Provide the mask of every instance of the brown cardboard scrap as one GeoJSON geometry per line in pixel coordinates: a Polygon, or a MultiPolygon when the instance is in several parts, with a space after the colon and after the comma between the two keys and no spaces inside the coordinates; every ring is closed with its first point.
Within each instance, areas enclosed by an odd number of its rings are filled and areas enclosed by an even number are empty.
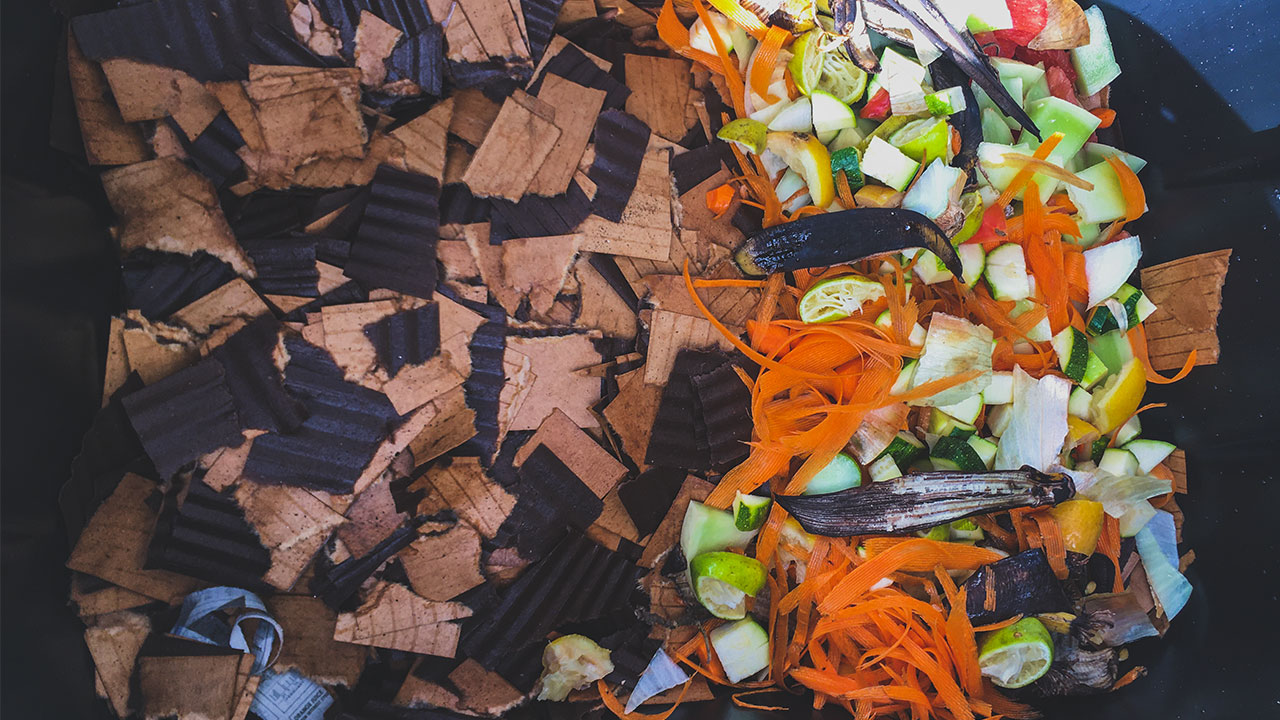
{"type": "Polygon", "coordinates": [[[379,166],[385,164],[403,169],[405,148],[402,141],[379,132],[371,137],[362,157],[319,157],[308,159],[298,166],[292,177],[292,183],[297,186],[322,188],[370,184],[379,166]]]}
{"type": "Polygon", "coordinates": [[[187,328],[199,335],[206,335],[217,328],[227,325],[238,319],[247,321],[270,313],[270,308],[243,278],[237,278],[173,313],[169,321],[187,328]]]}
{"type": "Polygon", "coordinates": [[[460,691],[461,703],[464,708],[486,715],[497,716],[514,707],[524,700],[524,695],[498,674],[486,669],[473,659],[467,659],[449,674],[449,680],[460,691]]]}
{"type": "Polygon", "coordinates": [[[243,655],[237,650],[221,655],[141,657],[139,661],[139,678],[144,716],[149,720],[175,715],[193,720],[230,720],[237,697],[237,675],[243,655]]]}
{"type": "Polygon", "coordinates": [[[269,486],[247,482],[239,484],[234,494],[247,519],[256,529],[260,540],[271,556],[271,567],[263,578],[267,583],[282,590],[290,589],[335,528],[346,519],[315,494],[303,488],[288,486],[269,486]]]}
{"type": "Polygon", "coordinates": [[[480,571],[481,548],[479,533],[463,521],[442,534],[421,536],[398,554],[411,586],[416,593],[429,600],[441,602],[450,600],[462,593],[483,583],[484,578],[480,571]]]}
{"type": "Polygon", "coordinates": [[[603,508],[601,514],[585,533],[597,542],[612,550],[618,550],[619,539],[625,539],[634,543],[639,543],[640,539],[638,531],[618,496],[616,486],[603,499],[603,508]]]}
{"type": "Polygon", "coordinates": [[[485,538],[492,539],[515,505],[516,499],[502,486],[490,479],[478,458],[454,458],[450,465],[430,469],[409,488],[415,490],[426,490],[427,494],[418,509],[419,514],[431,514],[451,507],[461,519],[477,529],[485,538]]]}
{"type": "Polygon", "coordinates": [[[598,0],[597,5],[602,13],[612,9],[617,11],[615,21],[627,27],[634,29],[644,28],[653,25],[655,21],[655,16],[627,0],[598,0]]]}
{"type": "Polygon", "coordinates": [[[333,637],[339,641],[401,650],[444,657],[454,657],[460,635],[460,627],[451,621],[468,617],[473,613],[466,605],[450,602],[434,602],[424,599],[402,585],[381,581],[373,587],[364,603],[354,612],[338,614],[333,637]]]}
{"type": "Polygon", "coordinates": [[[570,274],[578,249],[584,238],[579,234],[530,238],[515,238],[504,241],[501,247],[501,287],[528,296],[531,309],[537,316],[548,313],[570,274]]]}
{"type": "Polygon", "coordinates": [[[119,717],[127,717],[131,710],[131,680],[135,667],[138,652],[152,629],[148,615],[125,611],[96,617],[85,631],[85,642],[91,655],[106,696],[119,717]]]}
{"type": "Polygon", "coordinates": [[[314,301],[315,298],[297,296],[270,294],[263,294],[262,298],[268,302],[284,314],[288,314],[297,309],[314,301]]]}
{"type": "Polygon", "coordinates": [[[237,688],[233,695],[231,720],[245,720],[262,680],[263,675],[253,675],[252,670],[254,659],[249,653],[241,656],[236,679],[237,688]]]}
{"type": "Polygon", "coordinates": [[[559,195],[567,190],[591,135],[606,95],[605,91],[588,88],[557,75],[547,74],[536,97],[554,107],[556,125],[561,131],[560,136],[530,184],[528,193],[546,196],[559,195]]]}
{"type": "Polygon", "coordinates": [[[709,192],[727,183],[733,175],[723,165],[721,170],[687,191],[679,197],[680,219],[680,228],[697,231],[699,239],[730,249],[736,248],[743,239],[742,233],[732,224],[732,220],[742,200],[736,194],[727,211],[718,216],[707,207],[706,197],[709,192]]]}
{"type": "Polygon", "coordinates": [[[535,175],[559,138],[561,131],[554,123],[534,113],[518,100],[508,97],[463,175],[462,180],[475,196],[496,196],[517,201],[524,195],[535,175]]]}
{"type": "Polygon", "coordinates": [[[471,163],[474,153],[471,147],[462,142],[450,139],[447,144],[444,174],[441,184],[446,185],[464,182],[463,178],[471,163]]]}
{"type": "Polygon", "coordinates": [[[175,69],[124,58],[115,58],[102,61],[102,67],[122,117],[127,122],[154,121],[171,115],[189,139],[195,139],[213,120],[222,109],[218,99],[187,73],[175,69]]]}
{"type": "Polygon", "coordinates": [[[445,33],[450,58],[454,58],[454,25],[464,23],[469,26],[474,36],[474,45],[468,43],[463,47],[464,57],[473,61],[483,61],[490,58],[519,59],[529,60],[529,52],[523,28],[523,13],[508,2],[489,0],[455,0],[454,14],[445,33]]]}
{"type": "Polygon", "coordinates": [[[206,471],[202,481],[216,491],[220,492],[234,484],[240,479],[254,439],[266,431],[253,428],[242,433],[246,439],[237,446],[217,449],[202,458],[201,465],[205,467],[206,471]]]}
{"type": "Polygon", "coordinates": [[[645,366],[645,382],[651,384],[665,384],[679,351],[683,349],[699,349],[717,346],[729,351],[734,346],[704,317],[696,317],[664,310],[654,310],[650,333],[650,341],[645,366]]]}
{"type": "Polygon", "coordinates": [[[504,352],[503,364],[504,376],[506,381],[499,395],[498,422],[498,441],[499,446],[519,414],[525,402],[531,394],[537,377],[533,370],[533,363],[530,357],[516,350],[509,342],[504,352]]]}
{"type": "Polygon", "coordinates": [[[490,553],[486,561],[484,571],[490,582],[499,586],[503,586],[512,582],[531,562],[520,556],[517,548],[511,547],[497,549],[490,553]]]}
{"type": "Polygon", "coordinates": [[[1219,357],[1219,342],[1217,334],[1217,322],[1222,303],[1222,293],[1232,249],[1196,255],[1141,269],[1142,290],[1158,308],[1143,324],[1147,336],[1149,357],[1154,370],[1175,370],[1181,368],[1191,350],[1197,350],[1196,365],[1216,364],[1219,357]]]}
{"type": "Polygon", "coordinates": [[[175,158],[169,157],[146,161],[106,171],[101,177],[108,198],[120,219],[116,234],[123,251],[144,247],[189,255],[203,250],[225,261],[242,276],[253,277],[252,265],[237,243],[224,217],[214,187],[204,176],[175,158]]]}
{"type": "Polygon", "coordinates": [[[353,382],[362,382],[378,367],[377,351],[364,332],[364,327],[396,312],[396,304],[388,300],[370,302],[327,306],[321,309],[325,346],[336,362],[344,371],[346,379],[353,382]]]}
{"type": "Polygon", "coordinates": [[[105,75],[99,66],[83,56],[73,33],[67,33],[67,45],[69,77],[77,117],[81,131],[87,161],[92,165],[123,165],[140,162],[151,155],[139,127],[126,123],[113,99],[105,75]]]}
{"type": "Polygon", "coordinates": [[[130,370],[138,372],[144,383],[151,384],[193,363],[200,357],[195,347],[187,343],[169,342],[157,337],[146,328],[128,327],[122,333],[123,342],[130,370]]]}
{"type": "Polygon", "coordinates": [[[452,358],[448,355],[440,354],[420,365],[403,367],[396,375],[383,386],[382,390],[390,400],[397,413],[402,415],[421,406],[463,383],[466,378],[454,367],[452,358]]]}
{"type": "Polygon", "coordinates": [[[354,686],[364,666],[367,652],[364,647],[338,642],[333,639],[338,614],[317,598],[307,596],[277,595],[265,600],[270,613],[281,625],[285,639],[274,667],[278,673],[291,667],[320,684],[354,686]]]}
{"type": "Polygon", "coordinates": [[[537,446],[544,446],[559,458],[597,497],[604,498],[627,474],[627,468],[611,455],[562,411],[555,407],[514,457],[514,465],[521,466],[537,446]]]}
{"type": "Polygon", "coordinates": [[[332,265],[321,261],[317,261],[316,266],[319,277],[317,283],[317,290],[320,295],[326,294],[350,281],[343,273],[343,268],[332,265]]]}
{"type": "Polygon", "coordinates": [[[501,105],[487,98],[479,89],[469,88],[454,93],[452,97],[454,105],[448,124],[448,132],[475,147],[480,146],[497,118],[501,105]]]}
{"type": "Polygon", "coordinates": [[[112,396],[127,379],[131,370],[124,343],[125,322],[123,318],[117,317],[112,317],[109,324],[108,335],[108,351],[106,356],[102,397],[102,406],[106,405],[112,396]]]}
{"type": "Polygon", "coordinates": [[[468,441],[476,434],[475,423],[475,412],[466,405],[465,390],[458,386],[428,403],[436,412],[435,418],[409,444],[407,449],[412,454],[415,464],[420,465],[430,461],[468,441]]]}
{"type": "Polygon", "coordinates": [[[366,86],[375,87],[382,85],[386,78],[387,70],[385,63],[403,33],[376,15],[366,10],[361,10],[355,34],[355,48],[354,52],[355,64],[361,74],[361,83],[366,86]]]}
{"type": "MultiPolygon", "coordinates": [[[[369,464],[355,483],[353,493],[358,496],[387,470],[398,455],[412,444],[424,431],[433,426],[443,409],[451,408],[449,404],[434,400],[413,411],[386,439],[381,442],[369,464]]],[[[456,385],[450,392],[461,391],[461,385],[456,385]]]]}
{"type": "Polygon", "coordinates": [[[641,367],[618,377],[619,392],[602,413],[613,432],[619,437],[624,451],[636,462],[642,464],[646,454],[653,423],[661,400],[662,387],[645,383],[645,369],[641,367]]]}
{"type": "Polygon", "coordinates": [[[626,84],[632,91],[626,102],[626,111],[643,121],[655,133],[668,140],[677,141],[681,139],[690,125],[686,125],[685,111],[691,86],[690,63],[683,59],[627,54],[625,58],[626,84]]]}
{"type": "Polygon", "coordinates": [[[84,529],[67,562],[68,569],[95,576],[129,590],[172,604],[202,585],[198,580],[164,570],[143,570],[157,514],[147,502],[147,498],[159,489],[153,481],[129,472],[122,479],[116,489],[98,509],[84,529]]]}
{"type": "Polygon", "coordinates": [[[668,551],[674,547],[679,539],[684,516],[690,501],[704,501],[715,486],[711,483],[695,476],[689,476],[674,500],[671,508],[645,545],[644,551],[639,562],[642,567],[655,568],[663,559],[668,551]]]}
{"type": "Polygon", "coordinates": [[[309,3],[297,2],[293,7],[290,13],[291,25],[296,35],[307,47],[320,56],[332,57],[337,55],[342,46],[341,37],[337,30],[328,25],[319,14],[313,10],[309,3]]]}
{"type": "Polygon", "coordinates": [[[523,294],[507,286],[503,281],[503,248],[489,243],[490,223],[480,223],[462,226],[463,239],[467,244],[482,279],[488,290],[509,315],[514,315],[521,301],[523,294]]]}
{"type": "Polygon", "coordinates": [[[588,217],[579,227],[579,232],[587,236],[581,250],[660,261],[669,261],[674,232],[672,224],[672,188],[669,170],[669,152],[662,149],[652,149],[644,156],[635,188],[623,211],[621,223],[615,223],[595,215],[588,217]]]}
{"type": "Polygon", "coordinates": [[[415,673],[417,662],[414,667],[410,670],[392,702],[395,706],[415,708],[438,708],[455,712],[462,712],[459,697],[453,692],[436,683],[418,677],[415,673]]]}
{"type": "MultiPolygon", "coordinates": [[[[565,0],[561,7],[555,26],[557,29],[567,27],[579,21],[597,17],[597,12],[595,0],[565,0]]],[[[551,54],[549,49],[547,54],[551,54]]]]}
{"type": "MultiPolygon", "coordinates": [[[[759,291],[753,288],[723,287],[723,288],[698,288],[699,296],[713,315],[736,333],[741,333],[746,320],[752,317],[759,297],[759,291]]],[[[679,275],[648,275],[641,279],[649,291],[648,300],[658,309],[695,317],[702,317],[701,312],[690,297],[683,277],[679,275]]]]}
{"type": "Polygon", "coordinates": [[[99,588],[100,583],[90,580],[83,575],[73,573],[72,577],[70,598],[82,619],[139,607],[154,602],[154,599],[121,587],[113,585],[99,588]],[[93,590],[85,590],[92,583],[93,590]]]}
{"type": "Polygon", "coordinates": [[[384,475],[358,495],[346,513],[347,521],[337,528],[337,535],[353,555],[362,556],[366,554],[407,519],[407,514],[397,511],[390,487],[392,478],[388,475],[384,475]]]}
{"type": "Polygon", "coordinates": [[[1188,492],[1187,479],[1186,454],[1184,450],[1180,448],[1173,451],[1169,457],[1163,463],[1170,471],[1174,477],[1173,488],[1175,492],[1184,494],[1188,492]]]}
{"type": "Polygon", "coordinates": [[[444,268],[446,280],[462,282],[478,280],[481,276],[479,268],[465,240],[457,239],[437,240],[436,254],[438,259],[444,268]]]}
{"type": "Polygon", "coordinates": [[[588,410],[600,399],[599,381],[578,375],[572,371],[600,362],[600,356],[592,344],[593,335],[580,334],[556,337],[527,338],[523,337],[509,337],[507,344],[507,350],[528,358],[534,379],[528,395],[515,415],[509,429],[520,430],[537,428],[554,409],[559,408],[580,428],[598,427],[597,419],[588,410]]]}
{"type": "Polygon", "coordinates": [[[455,99],[451,97],[438,103],[425,113],[391,132],[391,136],[404,144],[404,157],[406,167],[409,171],[441,179],[444,172],[448,130],[452,121],[455,99]]]}
{"type": "Polygon", "coordinates": [[[576,321],[577,326],[598,329],[606,336],[627,339],[634,338],[637,331],[635,315],[627,304],[589,262],[585,255],[581,255],[574,267],[574,274],[579,286],[580,311],[576,321]]]}

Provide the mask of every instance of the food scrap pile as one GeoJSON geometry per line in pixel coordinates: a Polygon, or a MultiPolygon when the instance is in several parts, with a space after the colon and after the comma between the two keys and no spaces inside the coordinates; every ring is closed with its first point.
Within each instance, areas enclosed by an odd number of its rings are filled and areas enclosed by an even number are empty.
{"type": "Polygon", "coordinates": [[[116,212],[126,310],[111,321],[102,404],[60,499],[71,538],[72,593],[103,696],[119,716],[200,718],[631,717],[728,692],[743,706],[840,705],[857,717],[1032,717],[1032,699],[1122,688],[1143,672],[1125,665],[1126,643],[1162,633],[1190,596],[1176,495],[1187,491],[1183,453],[1142,433],[1145,388],[1217,359],[1216,322],[1230,249],[1145,268],[1130,224],[1146,211],[1138,158],[1104,142],[1116,65],[1101,13],[1066,0],[799,2],[568,0],[153,0],[71,20],[66,61],[85,149],[116,212]]]}

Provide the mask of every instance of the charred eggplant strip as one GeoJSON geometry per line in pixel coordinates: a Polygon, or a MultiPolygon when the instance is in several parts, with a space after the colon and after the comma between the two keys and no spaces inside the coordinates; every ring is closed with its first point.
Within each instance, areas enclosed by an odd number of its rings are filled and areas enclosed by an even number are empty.
{"type": "Polygon", "coordinates": [[[936,472],[914,473],[890,480],[828,494],[789,496],[775,496],[776,501],[810,533],[832,537],[847,537],[872,534],[897,534],[926,529],[966,517],[1014,508],[1053,505],[1071,498],[1075,491],[1073,481],[1065,474],[1045,474],[1025,465],[1019,470],[978,473],[936,472]]]}
{"type": "Polygon", "coordinates": [[[959,278],[962,274],[960,261],[949,240],[936,224],[920,213],[896,208],[858,208],[838,212],[813,215],[762,230],[748,238],[735,253],[735,262],[746,275],[760,276],[776,272],[844,264],[883,254],[921,247],[929,249],[959,278]]]}
{"type": "Polygon", "coordinates": [[[1002,112],[1014,119],[1025,129],[1040,139],[1040,131],[1016,100],[1010,96],[984,54],[980,52],[971,37],[953,27],[945,18],[931,0],[863,0],[893,11],[900,15],[968,76],[985,90],[1002,112]]]}
{"type": "Polygon", "coordinates": [[[862,0],[831,0],[830,6],[833,13],[835,32],[845,38],[845,50],[854,63],[869,74],[874,74],[880,71],[879,61],[871,44],[862,0]]]}
{"type": "Polygon", "coordinates": [[[1043,549],[1036,548],[982,567],[965,583],[966,597],[966,611],[974,625],[983,625],[1002,621],[1019,614],[1026,616],[1069,610],[1070,604],[1060,582],[1053,573],[1043,549]]]}
{"type": "Polygon", "coordinates": [[[961,87],[966,105],[965,109],[951,118],[951,122],[960,135],[961,147],[951,164],[961,169],[969,176],[976,164],[976,155],[979,144],[983,141],[981,122],[981,111],[967,79],[955,64],[946,58],[938,58],[929,67],[935,88],[961,87]]]}

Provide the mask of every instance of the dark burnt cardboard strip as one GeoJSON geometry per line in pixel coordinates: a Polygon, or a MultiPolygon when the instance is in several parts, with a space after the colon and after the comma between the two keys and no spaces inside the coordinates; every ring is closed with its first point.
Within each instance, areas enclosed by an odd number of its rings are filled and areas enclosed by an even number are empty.
{"type": "Polygon", "coordinates": [[[592,213],[592,202],[576,182],[572,182],[564,194],[549,198],[535,195],[526,195],[517,203],[497,198],[491,199],[492,219],[489,242],[496,245],[507,239],[563,235],[575,233],[580,223],[592,213]]]}
{"type": "Polygon", "coordinates": [[[261,579],[271,565],[270,553],[260,543],[257,534],[230,493],[219,493],[193,477],[183,499],[177,487],[166,494],[148,553],[146,567],[174,571],[212,583],[242,587],[260,592],[271,591],[270,586],[261,579]]]}
{"type": "Polygon", "coordinates": [[[72,461],[70,477],[59,493],[58,501],[69,538],[69,547],[74,547],[82,529],[101,503],[110,496],[126,472],[132,472],[153,479],[157,474],[129,420],[121,399],[144,387],[141,378],[134,372],[95,416],[81,443],[80,451],[72,461]]]}
{"type": "Polygon", "coordinates": [[[439,184],[435,178],[403,171],[387,166],[380,166],[375,174],[370,197],[352,244],[350,257],[344,268],[345,275],[370,288],[384,288],[428,299],[435,289],[437,270],[435,259],[435,244],[438,238],[438,206],[439,184]]]}
{"type": "Polygon", "coordinates": [[[284,343],[291,359],[285,370],[285,388],[301,400],[310,415],[301,426],[289,433],[268,433],[255,439],[244,468],[244,476],[260,483],[292,485],[338,494],[349,493],[397,417],[389,400],[382,393],[345,381],[341,370],[326,351],[296,337],[287,336],[284,343]]]}
{"type": "Polygon", "coordinates": [[[446,59],[446,73],[451,85],[457,89],[476,88],[483,90],[485,94],[500,99],[508,96],[528,79],[531,69],[527,62],[513,65],[497,58],[482,62],[464,62],[446,59]]]}
{"type": "Polygon", "coordinates": [[[365,327],[364,332],[377,351],[380,363],[387,369],[390,376],[394,377],[403,366],[424,363],[440,350],[440,321],[438,304],[432,303],[421,307],[396,313],[365,327]]]}
{"type": "Polygon", "coordinates": [[[315,242],[306,238],[287,238],[241,239],[240,244],[253,261],[257,274],[254,281],[255,289],[262,293],[306,297],[319,297],[317,285],[319,275],[316,265],[317,255],[315,242]]]}
{"type": "Polygon", "coordinates": [[[160,320],[236,278],[236,272],[223,261],[203,251],[188,255],[143,249],[131,253],[122,260],[122,276],[126,307],[138,309],[147,320],[160,320]]]}
{"type": "Polygon", "coordinates": [[[231,207],[231,203],[224,202],[224,211],[234,234],[240,239],[255,238],[281,237],[302,229],[303,223],[299,207],[299,196],[295,193],[263,189],[254,192],[242,198],[231,207]]]}
{"type": "Polygon", "coordinates": [[[350,558],[336,565],[326,562],[323,558],[316,568],[316,574],[310,586],[311,591],[333,609],[338,609],[358,591],[363,583],[384,563],[415,540],[418,536],[417,527],[425,517],[397,529],[380,542],[365,555],[350,558]]]}
{"type": "Polygon", "coordinates": [[[558,16],[565,0],[521,0],[521,8],[524,16],[525,26],[527,32],[530,56],[535,64],[545,51],[553,33],[558,16]]]}
{"type": "Polygon", "coordinates": [[[601,499],[548,448],[540,445],[532,451],[526,460],[516,471],[519,481],[515,488],[518,500],[515,508],[502,529],[503,536],[513,537],[523,557],[537,557],[569,527],[584,531],[594,523],[604,508],[601,499]]]}
{"type": "Polygon", "coordinates": [[[726,362],[708,373],[694,375],[691,379],[697,403],[697,409],[706,428],[712,468],[722,468],[745,458],[749,451],[748,443],[751,439],[753,427],[751,415],[751,397],[750,392],[730,363],[726,362]]]}
{"type": "Polygon", "coordinates": [[[243,427],[274,432],[291,432],[300,426],[307,418],[307,408],[296,398],[285,390],[282,377],[273,360],[273,354],[279,337],[280,325],[271,315],[263,315],[251,322],[216,349],[213,354],[223,366],[227,385],[243,427]]]}
{"type": "MultiPolygon", "coordinates": [[[[622,109],[632,91],[618,80],[595,64],[583,52],[573,45],[567,45],[548,61],[544,68],[543,77],[547,73],[558,75],[581,85],[606,92],[604,107],[608,109],[622,109]]],[[[529,89],[530,93],[536,95],[541,86],[541,76],[529,89]]]]}
{"type": "Polygon", "coordinates": [[[500,309],[482,305],[487,321],[476,330],[469,345],[472,369],[464,385],[467,404],[475,413],[476,436],[471,440],[478,448],[483,458],[491,457],[497,450],[499,435],[499,398],[505,383],[504,360],[507,333],[505,315],[500,309]]]}
{"type": "Polygon", "coordinates": [[[428,94],[439,97],[443,94],[443,83],[445,71],[443,30],[440,26],[432,26],[419,33],[402,39],[387,60],[388,81],[392,82],[403,79],[410,80],[428,94]]]}
{"type": "Polygon", "coordinates": [[[619,487],[618,496],[636,528],[640,537],[644,537],[652,533],[658,528],[684,483],[686,475],[682,469],[660,466],[651,468],[619,487]]]}
{"type": "Polygon", "coordinates": [[[677,195],[683,195],[721,170],[726,159],[723,150],[727,146],[723,143],[716,143],[674,155],[670,158],[669,165],[675,184],[677,195]]]}
{"type": "Polygon", "coordinates": [[[166,120],[176,132],[189,158],[204,175],[210,179],[214,186],[220,188],[239,173],[244,164],[237,151],[245,145],[244,140],[225,112],[219,112],[212,122],[192,141],[188,141],[185,135],[171,118],[166,120]]]}
{"type": "Polygon", "coordinates": [[[107,58],[124,57],[182,70],[201,81],[247,79],[248,64],[258,59],[259,52],[251,41],[254,28],[272,26],[291,31],[285,4],[268,0],[155,0],[73,18],[72,28],[86,57],[100,61],[107,58]]]}
{"type": "Polygon", "coordinates": [[[320,56],[300,42],[292,31],[273,26],[254,28],[251,38],[251,42],[257,50],[262,64],[320,68],[331,68],[344,66],[343,58],[335,56],[320,56]]]}
{"type": "Polygon", "coordinates": [[[460,183],[450,183],[443,188],[439,202],[440,224],[457,224],[462,225],[486,222],[490,219],[491,202],[486,198],[477,198],[471,194],[467,186],[460,183]]]}
{"type": "Polygon", "coordinates": [[[692,377],[709,372],[725,361],[725,354],[713,351],[686,350],[680,351],[676,359],[655,418],[646,457],[646,464],[678,467],[693,471],[711,470],[711,455],[706,423],[699,410],[692,377]]]}
{"type": "Polygon", "coordinates": [[[606,110],[598,117],[595,130],[595,158],[587,176],[598,186],[593,203],[593,214],[614,222],[621,222],[623,211],[635,188],[651,131],[645,124],[633,116],[618,110],[606,110]]]}
{"type": "Polygon", "coordinates": [[[225,381],[225,372],[220,360],[210,357],[125,397],[123,402],[130,421],[160,475],[165,478],[173,477],[184,465],[215,449],[240,444],[242,430],[230,391],[225,381]]]}
{"type": "Polygon", "coordinates": [[[525,571],[505,593],[499,606],[490,612],[473,618],[464,629],[461,648],[483,666],[501,674],[518,687],[526,687],[526,678],[510,676],[520,651],[536,645],[535,651],[541,652],[540,643],[550,631],[570,623],[597,619],[620,611],[629,613],[630,598],[641,571],[628,557],[609,551],[576,532],[564,539],[542,560],[525,571]]]}

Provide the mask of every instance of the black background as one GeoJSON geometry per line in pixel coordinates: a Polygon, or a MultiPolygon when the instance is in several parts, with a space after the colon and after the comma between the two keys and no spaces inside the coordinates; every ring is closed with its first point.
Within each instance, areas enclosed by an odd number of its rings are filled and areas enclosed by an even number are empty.
{"type": "MultiPolygon", "coordinates": [[[[1166,0],[1127,0],[1104,5],[1123,72],[1112,94],[1129,150],[1151,162],[1142,174],[1151,212],[1132,228],[1143,238],[1145,265],[1221,248],[1234,247],[1220,327],[1222,360],[1173,386],[1152,388],[1148,398],[1171,406],[1143,415],[1144,431],[1187,449],[1191,494],[1180,500],[1186,514],[1185,541],[1198,557],[1188,574],[1196,592],[1165,638],[1139,641],[1133,655],[1150,668],[1150,676],[1115,694],[1047,706],[1049,718],[1280,718],[1280,481],[1280,318],[1280,250],[1280,8],[1273,0],[1185,3],[1166,0]]],[[[92,666],[82,641],[82,627],[67,603],[66,545],[56,506],[56,495],[99,400],[108,316],[119,308],[118,265],[107,229],[111,216],[93,171],[84,166],[61,53],[62,16],[37,0],[4,2],[2,30],[2,195],[0,199],[0,370],[0,463],[2,532],[0,713],[7,718],[110,718],[104,702],[94,697],[92,666]]],[[[743,720],[756,714],[722,702],[683,707],[676,718],[743,720]]],[[[90,9],[88,1],[64,0],[55,4],[71,13],[90,9]]],[[[800,706],[787,715],[808,717],[812,712],[800,706]]]]}

